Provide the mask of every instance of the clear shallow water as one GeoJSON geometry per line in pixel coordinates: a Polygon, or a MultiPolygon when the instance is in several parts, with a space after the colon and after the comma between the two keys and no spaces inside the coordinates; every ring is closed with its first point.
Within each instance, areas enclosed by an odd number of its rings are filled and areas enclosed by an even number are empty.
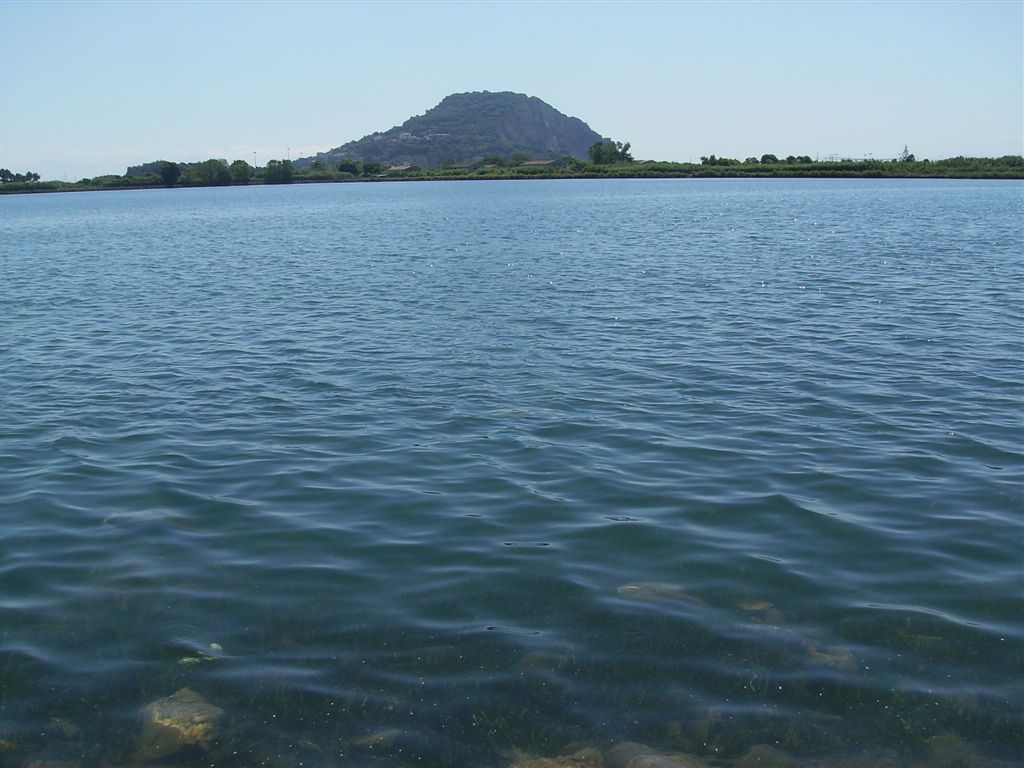
{"type": "Polygon", "coordinates": [[[771,744],[808,763],[837,765],[854,758],[926,765],[1023,763],[1022,690],[1024,496],[1022,186],[987,182],[676,180],[372,184],[7,196],[2,198],[0,595],[2,599],[0,761],[72,760],[85,765],[128,765],[142,705],[188,686],[227,712],[224,729],[207,754],[183,753],[165,762],[193,765],[503,765],[512,747],[545,755],[632,740],[730,766],[753,745],[771,744]],[[384,728],[400,731],[371,750],[357,741],[384,728]]]}

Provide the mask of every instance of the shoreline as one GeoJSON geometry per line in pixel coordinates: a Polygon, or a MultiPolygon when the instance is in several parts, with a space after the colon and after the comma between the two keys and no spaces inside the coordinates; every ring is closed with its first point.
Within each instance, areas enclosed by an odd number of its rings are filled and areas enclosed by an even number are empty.
{"type": "Polygon", "coordinates": [[[522,181],[526,180],[663,179],[856,179],[1024,181],[1024,172],[956,174],[946,173],[907,173],[903,174],[837,170],[815,170],[811,172],[758,172],[740,173],[699,171],[695,172],[660,172],[656,170],[631,171],[562,173],[551,171],[540,173],[478,174],[447,174],[442,171],[426,174],[422,172],[365,177],[329,179],[295,179],[286,183],[267,183],[259,181],[242,184],[208,185],[167,185],[150,183],[115,185],[86,185],[75,182],[50,181],[46,182],[16,182],[0,185],[0,195],[109,191],[169,189],[191,189],[225,187],[288,186],[292,185],[451,181],[522,181]]]}

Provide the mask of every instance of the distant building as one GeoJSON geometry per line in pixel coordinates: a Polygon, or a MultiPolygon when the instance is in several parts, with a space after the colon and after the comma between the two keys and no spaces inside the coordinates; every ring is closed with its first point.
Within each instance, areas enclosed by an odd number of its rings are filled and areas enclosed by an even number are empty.
{"type": "Polygon", "coordinates": [[[409,132],[403,132],[399,134],[399,140],[402,141],[411,140],[414,136],[409,132]]]}
{"type": "Polygon", "coordinates": [[[556,162],[553,160],[529,160],[521,163],[520,165],[526,167],[540,167],[553,165],[556,162]]]}

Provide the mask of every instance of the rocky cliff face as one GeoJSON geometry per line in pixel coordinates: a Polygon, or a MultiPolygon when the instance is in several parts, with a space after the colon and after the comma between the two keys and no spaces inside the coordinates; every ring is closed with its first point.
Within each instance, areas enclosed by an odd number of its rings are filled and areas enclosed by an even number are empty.
{"type": "Polygon", "coordinates": [[[589,147],[603,138],[581,120],[563,114],[538,98],[507,92],[475,92],[451,95],[421,116],[416,116],[386,131],[373,134],[312,157],[298,159],[295,163],[299,168],[319,160],[329,165],[345,159],[394,165],[408,164],[424,167],[438,167],[448,163],[469,163],[492,157],[510,158],[518,152],[532,159],[559,159],[566,156],[585,158],[589,147]]]}

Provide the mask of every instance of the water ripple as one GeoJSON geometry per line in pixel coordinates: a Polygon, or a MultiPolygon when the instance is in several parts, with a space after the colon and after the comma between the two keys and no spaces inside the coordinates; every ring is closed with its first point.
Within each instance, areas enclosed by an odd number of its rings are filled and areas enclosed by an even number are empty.
{"type": "Polygon", "coordinates": [[[65,760],[61,744],[40,737],[60,717],[84,734],[75,747],[91,765],[125,762],[137,708],[188,685],[229,711],[233,730],[209,761],[244,766],[299,755],[307,765],[331,765],[342,752],[356,762],[388,742],[425,765],[496,765],[509,748],[552,754],[579,742],[643,741],[731,766],[753,745],[771,743],[821,765],[860,747],[926,766],[935,741],[963,743],[994,765],[1019,755],[1024,601],[1020,587],[1024,454],[1020,418],[1024,346],[1019,185],[884,181],[814,182],[345,185],[4,198],[0,332],[0,441],[2,738],[20,762],[65,760]]]}

